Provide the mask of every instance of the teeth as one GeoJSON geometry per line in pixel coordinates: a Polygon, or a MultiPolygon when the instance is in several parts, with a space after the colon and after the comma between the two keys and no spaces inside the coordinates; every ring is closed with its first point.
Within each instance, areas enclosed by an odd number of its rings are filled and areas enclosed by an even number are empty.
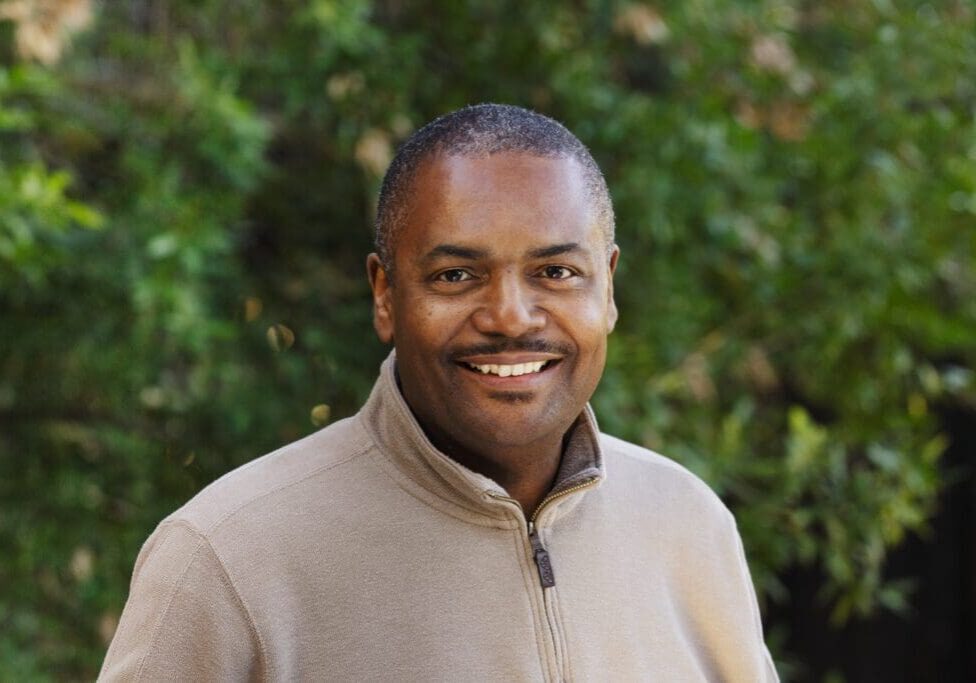
{"type": "Polygon", "coordinates": [[[506,365],[490,364],[480,365],[468,363],[468,366],[484,374],[493,374],[501,377],[518,376],[526,374],[540,372],[543,367],[549,361],[540,361],[510,365],[506,365]]]}

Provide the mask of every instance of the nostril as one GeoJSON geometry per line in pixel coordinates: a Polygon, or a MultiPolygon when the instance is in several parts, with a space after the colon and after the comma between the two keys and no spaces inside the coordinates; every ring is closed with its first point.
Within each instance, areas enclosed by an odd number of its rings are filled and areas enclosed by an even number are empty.
{"type": "Polygon", "coordinates": [[[488,305],[478,311],[473,318],[476,326],[483,334],[500,334],[506,336],[521,336],[534,330],[542,329],[545,325],[546,317],[544,312],[536,306],[509,302],[496,305],[488,305]]]}

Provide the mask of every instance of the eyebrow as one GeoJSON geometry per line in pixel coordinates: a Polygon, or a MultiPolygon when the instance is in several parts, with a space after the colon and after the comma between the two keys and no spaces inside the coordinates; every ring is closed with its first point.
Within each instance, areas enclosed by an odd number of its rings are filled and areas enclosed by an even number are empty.
{"type": "Polygon", "coordinates": [[[547,258],[577,251],[581,248],[578,243],[567,243],[554,245],[533,250],[529,252],[529,256],[533,258],[547,258]]]}
{"type": "Polygon", "coordinates": [[[440,244],[429,251],[424,257],[424,261],[431,261],[439,257],[446,256],[460,258],[470,260],[476,260],[487,256],[488,252],[478,249],[449,244],[440,244]]]}
{"type": "MultiPolygon", "coordinates": [[[[476,260],[488,257],[490,253],[485,250],[451,244],[440,244],[431,249],[424,257],[424,261],[432,261],[440,257],[451,257],[469,260],[476,260]]],[[[532,250],[528,252],[528,256],[535,259],[548,258],[580,250],[580,245],[574,242],[553,245],[532,250]]]]}

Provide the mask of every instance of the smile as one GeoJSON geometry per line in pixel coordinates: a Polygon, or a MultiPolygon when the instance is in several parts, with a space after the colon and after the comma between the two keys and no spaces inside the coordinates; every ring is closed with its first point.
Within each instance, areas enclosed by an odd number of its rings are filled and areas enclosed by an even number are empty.
{"type": "Polygon", "coordinates": [[[540,361],[514,364],[478,364],[466,362],[463,364],[469,368],[480,373],[496,375],[500,377],[519,376],[529,374],[538,373],[554,362],[551,360],[540,361]]]}

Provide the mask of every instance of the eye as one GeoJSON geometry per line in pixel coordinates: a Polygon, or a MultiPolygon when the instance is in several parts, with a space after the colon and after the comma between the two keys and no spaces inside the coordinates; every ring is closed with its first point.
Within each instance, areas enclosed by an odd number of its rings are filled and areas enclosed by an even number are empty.
{"type": "Polygon", "coordinates": [[[467,281],[473,279],[473,275],[469,272],[460,268],[454,268],[439,272],[433,280],[443,282],[454,283],[467,281]]]}
{"type": "Polygon", "coordinates": [[[555,265],[550,265],[543,268],[541,272],[542,276],[548,279],[556,279],[561,280],[573,277],[576,273],[571,269],[565,266],[555,265]]]}

